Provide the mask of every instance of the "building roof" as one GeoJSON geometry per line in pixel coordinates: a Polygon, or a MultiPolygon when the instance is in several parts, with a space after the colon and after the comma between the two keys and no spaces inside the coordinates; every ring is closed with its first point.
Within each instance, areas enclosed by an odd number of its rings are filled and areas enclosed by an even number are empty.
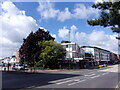
{"type": "Polygon", "coordinates": [[[73,42],[74,43],[61,43],[61,45],[65,45],[72,44],[76,44],[77,46],[77,44],[73,42]]]}
{"type": "Polygon", "coordinates": [[[111,51],[104,49],[98,47],[92,46],[81,46],[81,48],[86,48],[86,47],[90,48],[94,48],[102,50],[109,52],[111,51]]]}

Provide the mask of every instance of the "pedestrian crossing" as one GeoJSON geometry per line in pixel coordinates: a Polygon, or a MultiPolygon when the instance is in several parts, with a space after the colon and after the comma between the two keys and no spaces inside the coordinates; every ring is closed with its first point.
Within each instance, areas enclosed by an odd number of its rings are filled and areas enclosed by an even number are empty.
{"type": "Polygon", "coordinates": [[[62,79],[48,82],[49,83],[55,84],[58,85],[63,85],[64,84],[69,86],[73,85],[84,82],[87,80],[88,80],[92,79],[97,78],[104,75],[109,74],[108,72],[100,73],[96,72],[98,73],[93,73],[89,74],[91,73],[81,76],[77,76],[75,77],[62,79]]]}

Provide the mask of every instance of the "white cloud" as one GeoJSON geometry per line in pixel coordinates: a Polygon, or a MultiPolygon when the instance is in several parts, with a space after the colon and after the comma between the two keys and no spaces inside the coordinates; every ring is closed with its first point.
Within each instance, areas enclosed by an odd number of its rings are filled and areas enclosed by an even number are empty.
{"type": "Polygon", "coordinates": [[[59,11],[59,10],[54,9],[54,4],[53,4],[49,2],[39,2],[39,7],[37,9],[40,14],[41,18],[44,19],[55,18],[57,15],[59,11]]]}
{"type": "Polygon", "coordinates": [[[69,36],[69,32],[70,30],[70,36],[72,37],[70,37],[72,41],[74,38],[74,34],[77,29],[78,28],[74,25],[73,24],[70,28],[69,30],[66,26],[65,26],[61,29],[58,30],[58,36],[63,39],[67,39],[68,40],[69,36]]]}
{"type": "Polygon", "coordinates": [[[108,2],[116,2],[120,1],[120,0],[95,0],[95,3],[101,2],[99,3],[108,2]]]}
{"type": "Polygon", "coordinates": [[[0,38],[0,42],[2,42],[0,48],[0,50],[3,52],[0,52],[0,58],[7,56],[9,56],[15,52],[20,46],[24,37],[26,37],[30,32],[38,29],[38,25],[36,24],[36,20],[30,16],[26,16],[25,11],[19,10],[12,2],[8,1],[4,2],[0,4],[0,8],[2,11],[2,13],[0,15],[0,33],[1,31],[0,38]]]}
{"type": "Polygon", "coordinates": [[[96,16],[100,15],[99,14],[98,12],[100,11],[97,9],[95,9],[91,7],[87,7],[83,4],[76,4],[74,11],[73,17],[77,19],[86,19],[93,15],[96,16]]]}
{"type": "Polygon", "coordinates": [[[89,36],[88,34],[89,39],[88,37],[89,43],[87,44],[98,46],[105,49],[116,52],[118,51],[118,42],[116,38],[118,36],[114,34],[108,35],[110,34],[105,34],[105,32],[103,31],[93,31],[89,36]]]}
{"type": "Polygon", "coordinates": [[[72,28],[70,29],[74,31],[77,30],[77,27],[74,25],[73,25],[69,28],[72,28]]]}
{"type": "MultiPolygon", "coordinates": [[[[105,31],[100,30],[98,31],[99,30],[94,30],[90,33],[88,34],[84,32],[77,32],[79,31],[76,32],[75,30],[71,29],[63,28],[61,32],[57,33],[59,34],[57,35],[63,39],[65,39],[65,37],[67,41],[69,39],[67,38],[66,37],[68,34],[69,29],[71,33],[71,41],[74,42],[75,42],[80,45],[86,45],[84,46],[88,45],[95,46],[105,49],[112,51],[117,53],[118,49],[118,42],[116,38],[118,36],[115,34],[106,34],[105,31]],[[59,35],[63,34],[62,35],[62,36],[59,35]]],[[[70,28],[74,26],[74,27],[78,28],[74,25],[70,27],[70,28]]]]}
{"type": "Polygon", "coordinates": [[[51,19],[49,18],[57,19],[57,20],[62,22],[69,19],[85,19],[91,17],[93,14],[95,18],[96,17],[99,15],[99,10],[97,9],[92,8],[91,6],[87,7],[83,4],[75,4],[75,8],[73,8],[71,12],[70,12],[68,7],[65,8],[64,11],[58,10],[60,9],[55,9],[54,4],[49,2],[41,2],[40,1],[39,6],[37,9],[41,17],[41,19],[51,19]]]}
{"type": "MultiPolygon", "coordinates": [[[[103,0],[95,0],[95,3],[99,3],[99,2],[102,3],[103,2],[103,0]]],[[[104,0],[104,1],[106,1],[104,0]]]]}
{"type": "Polygon", "coordinates": [[[63,27],[63,28],[58,30],[58,36],[62,38],[65,38],[66,39],[68,35],[69,31],[67,28],[68,27],[63,27]]]}
{"type": "MultiPolygon", "coordinates": [[[[11,15],[19,14],[21,12],[17,9],[19,8],[16,8],[14,4],[11,2],[6,2],[8,1],[4,2],[5,3],[1,4],[1,8],[5,10],[3,11],[5,11],[9,14],[7,14],[8,16],[11,15]]],[[[23,11],[22,10],[22,12],[23,12],[23,11]]]]}
{"type": "Polygon", "coordinates": [[[90,34],[89,35],[90,38],[88,39],[93,42],[91,43],[99,41],[104,41],[104,43],[107,39],[104,31],[97,31],[95,30],[90,34]],[[97,36],[96,37],[96,35],[97,35],[97,36]]]}
{"type": "Polygon", "coordinates": [[[65,10],[58,13],[58,18],[57,16],[58,21],[62,21],[62,22],[68,19],[71,19],[72,17],[72,15],[70,11],[69,13],[69,8],[65,8],[65,10]]]}
{"type": "Polygon", "coordinates": [[[77,39],[77,42],[81,45],[89,45],[101,47],[101,48],[116,52],[118,51],[118,45],[116,37],[118,35],[112,34],[110,35],[105,33],[105,31],[101,31],[93,30],[94,31],[89,34],[83,33],[78,33],[77,37],[76,35],[75,35],[77,39]]]}

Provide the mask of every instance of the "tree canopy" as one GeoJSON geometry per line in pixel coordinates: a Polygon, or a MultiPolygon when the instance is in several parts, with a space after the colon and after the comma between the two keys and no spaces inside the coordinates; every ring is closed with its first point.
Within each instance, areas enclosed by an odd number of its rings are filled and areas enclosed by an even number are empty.
{"type": "Polygon", "coordinates": [[[42,47],[42,52],[39,56],[40,62],[42,62],[44,66],[42,67],[47,68],[53,69],[58,68],[59,68],[59,63],[58,65],[59,61],[59,60],[63,59],[65,56],[65,51],[61,44],[59,44],[52,40],[48,41],[43,41],[38,43],[39,46],[42,47]]]}
{"type": "Polygon", "coordinates": [[[94,26],[99,25],[105,27],[111,27],[112,31],[118,33],[120,33],[120,1],[116,2],[106,2],[94,4],[91,6],[94,8],[101,10],[101,13],[99,18],[97,19],[87,20],[88,24],[94,26]]]}
{"type": "Polygon", "coordinates": [[[42,41],[45,40],[43,41],[48,40],[49,41],[50,40],[54,40],[54,38],[50,35],[48,31],[43,30],[45,29],[40,29],[40,28],[35,32],[33,33],[32,31],[24,40],[23,38],[23,43],[20,48],[19,50],[20,54],[20,62],[23,63],[24,62],[29,63],[33,63],[33,60],[37,61],[35,62],[39,61],[39,57],[38,59],[40,52],[41,54],[42,50],[40,46],[38,45],[38,41],[42,41]]]}

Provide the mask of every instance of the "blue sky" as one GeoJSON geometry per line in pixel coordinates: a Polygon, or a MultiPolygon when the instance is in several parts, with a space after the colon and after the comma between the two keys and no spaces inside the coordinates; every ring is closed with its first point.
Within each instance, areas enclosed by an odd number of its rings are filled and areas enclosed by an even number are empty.
{"type": "Polygon", "coordinates": [[[1,19],[2,18],[1,23],[2,21],[2,26],[0,29],[2,33],[0,41],[2,42],[1,48],[2,50],[0,58],[14,54],[15,54],[15,51],[19,48],[22,43],[22,39],[28,35],[31,31],[35,31],[40,27],[42,27],[49,31],[52,36],[56,37],[56,41],[59,42],[62,40],[68,40],[68,31],[71,31],[71,41],[74,42],[75,42],[81,46],[82,45],[89,45],[96,46],[115,52],[117,52],[117,40],[114,38],[118,35],[110,30],[110,28],[105,28],[98,26],[93,27],[88,25],[86,20],[88,19],[92,19],[100,17],[99,16],[100,11],[91,7],[94,2],[83,2],[85,3],[79,2],[56,2],[52,3],[48,2],[10,2],[6,1],[6,2],[1,3],[0,7],[2,10],[2,14],[0,14],[1,19]]]}
{"type": "MultiPolygon", "coordinates": [[[[91,33],[93,29],[96,29],[101,30],[101,29],[105,30],[107,29],[99,26],[97,26],[93,27],[88,25],[87,23],[87,19],[91,19],[95,17],[91,15],[91,16],[84,19],[73,19],[75,18],[67,20],[66,20],[63,22],[61,22],[55,19],[43,19],[41,18],[39,13],[37,11],[38,6],[39,6],[38,2],[17,2],[13,4],[17,5],[15,6],[17,7],[21,10],[22,10],[26,11],[26,15],[28,16],[32,16],[37,22],[38,25],[43,27],[47,29],[49,31],[51,32],[49,33],[53,33],[57,35],[58,33],[58,29],[59,29],[65,26],[69,27],[73,25],[77,26],[80,32],[91,33]],[[41,19],[43,20],[40,20],[41,19]]],[[[70,2],[64,3],[66,2],[55,2],[51,4],[54,4],[54,8],[57,9],[61,10],[59,11],[64,11],[65,8],[68,7],[70,12],[72,12],[76,4],[82,4],[86,6],[87,7],[91,7],[94,2],[70,2]]],[[[108,34],[112,34],[113,32],[112,33],[109,29],[107,32],[108,34]]],[[[62,40],[58,37],[59,38],[58,41],[60,41],[62,40]]],[[[97,18],[96,16],[95,18],[97,18]]]]}

